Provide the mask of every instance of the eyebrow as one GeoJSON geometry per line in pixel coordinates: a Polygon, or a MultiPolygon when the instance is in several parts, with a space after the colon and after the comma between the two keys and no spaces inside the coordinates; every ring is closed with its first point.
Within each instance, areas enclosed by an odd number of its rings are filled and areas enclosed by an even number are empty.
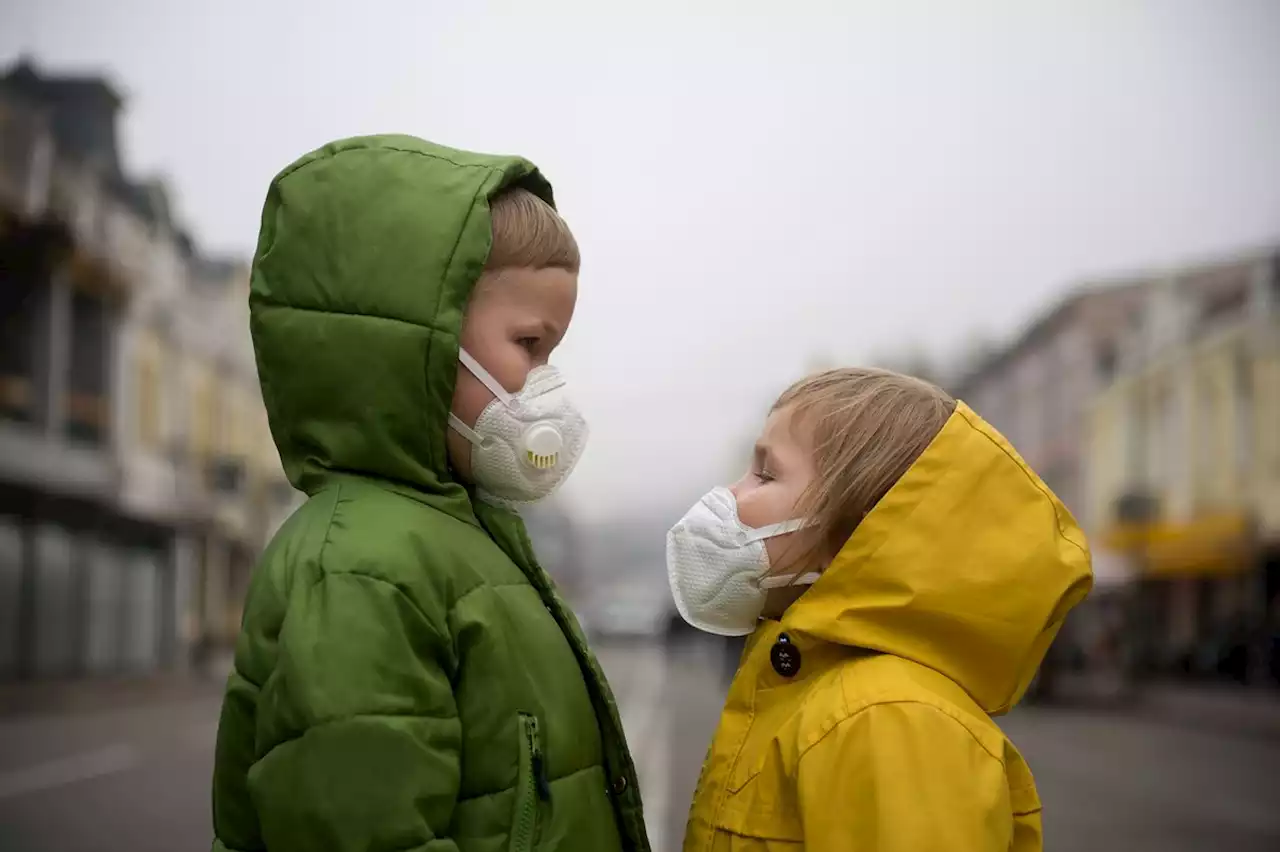
{"type": "Polygon", "coordinates": [[[762,441],[758,441],[754,446],[754,456],[757,463],[763,468],[767,468],[773,460],[773,455],[768,444],[762,441]]]}

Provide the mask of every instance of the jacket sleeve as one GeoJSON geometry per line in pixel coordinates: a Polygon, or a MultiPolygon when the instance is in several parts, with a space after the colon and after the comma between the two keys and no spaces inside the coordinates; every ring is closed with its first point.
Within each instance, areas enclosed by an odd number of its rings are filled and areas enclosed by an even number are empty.
{"type": "Polygon", "coordinates": [[[1003,852],[1010,848],[1012,819],[1003,764],[980,744],[962,724],[934,706],[916,703],[890,703],[870,706],[841,723],[800,758],[798,786],[806,850],[816,852],[1003,852]]]}
{"type": "Polygon", "coordinates": [[[460,787],[460,727],[451,686],[442,664],[447,650],[445,636],[403,592],[390,583],[357,573],[329,573],[309,588],[294,591],[279,637],[276,669],[263,687],[258,706],[257,740],[272,745],[249,771],[249,789],[258,815],[264,847],[274,852],[375,852],[413,850],[424,852],[456,852],[456,845],[445,837],[460,787]]]}

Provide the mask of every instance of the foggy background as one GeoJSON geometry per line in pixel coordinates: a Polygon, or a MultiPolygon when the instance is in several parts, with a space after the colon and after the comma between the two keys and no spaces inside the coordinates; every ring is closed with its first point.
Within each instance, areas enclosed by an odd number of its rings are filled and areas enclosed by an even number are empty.
{"type": "Polygon", "coordinates": [[[121,149],[130,172],[168,176],[184,219],[208,247],[249,257],[267,182],[282,166],[332,138],[401,131],[459,147],[522,153],[546,171],[585,255],[579,311],[559,358],[594,426],[593,445],[564,493],[576,511],[603,519],[669,511],[672,498],[691,500],[733,468],[769,401],[815,358],[857,363],[920,348],[950,358],[975,336],[1005,337],[1071,283],[1082,278],[1165,266],[1280,237],[1280,9],[1270,2],[1204,2],[728,3],[370,3],[354,9],[330,4],[50,2],[5,4],[0,53],[13,59],[27,51],[51,69],[107,71],[128,99],[121,149]]]}
{"type": "Polygon", "coordinates": [[[578,313],[557,359],[593,427],[589,450],[562,493],[527,516],[541,555],[599,644],[638,754],[656,849],[678,849],[693,783],[735,661],[733,649],[675,625],[662,561],[664,532],[702,492],[738,477],[769,404],[788,383],[819,366],[871,363],[923,374],[962,396],[1006,434],[1075,512],[1095,543],[1101,588],[1055,648],[1038,704],[1011,716],[1008,728],[1038,774],[1050,849],[1280,849],[1277,562],[1280,518],[1280,2],[789,2],[300,3],[12,2],[0,7],[0,183],[10,188],[0,260],[6,354],[0,374],[0,848],[26,850],[206,848],[208,773],[218,692],[255,553],[294,504],[264,430],[244,321],[244,277],[269,179],[297,156],[340,136],[400,131],[456,147],[522,154],[541,166],[584,253],[578,313]],[[71,239],[109,267],[127,242],[122,307],[98,308],[94,289],[32,259],[47,222],[68,220],[92,196],[106,239],[73,222],[71,239]],[[1183,386],[1156,364],[1167,346],[1187,357],[1186,429],[1161,431],[1183,386]],[[111,468],[93,493],[74,485],[81,458],[111,468]],[[58,379],[41,353],[63,339],[70,379],[58,379]],[[1237,347],[1223,361],[1209,338],[1237,347]]]}

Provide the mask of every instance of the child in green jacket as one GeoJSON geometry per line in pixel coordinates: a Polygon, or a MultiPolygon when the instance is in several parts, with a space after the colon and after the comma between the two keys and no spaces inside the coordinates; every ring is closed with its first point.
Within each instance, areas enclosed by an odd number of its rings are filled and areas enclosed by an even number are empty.
{"type": "Polygon", "coordinates": [[[251,280],[252,330],[263,394],[286,474],[309,498],[269,545],[252,582],[220,722],[213,793],[216,850],[287,852],[379,852],[383,850],[648,850],[636,780],[612,695],[572,616],[537,563],[515,507],[546,496],[565,479],[583,450],[587,430],[549,358],[569,328],[576,300],[579,247],[554,209],[551,187],[528,161],[451,150],[412,137],[386,136],[339,141],[303,157],[274,178],[267,196],[251,280]]]}

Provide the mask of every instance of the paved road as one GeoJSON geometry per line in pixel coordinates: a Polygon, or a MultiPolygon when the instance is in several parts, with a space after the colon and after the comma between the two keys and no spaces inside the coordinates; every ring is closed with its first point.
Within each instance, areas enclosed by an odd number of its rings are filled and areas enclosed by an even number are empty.
{"type": "Polygon", "coordinates": [[[1063,852],[1120,852],[1275,852],[1280,849],[1280,741],[1238,736],[1229,731],[1201,729],[1110,714],[1039,710],[1013,714],[1003,726],[1032,766],[1045,809],[1046,848],[1063,852]]]}
{"type": "MultiPolygon", "coordinates": [[[[1005,725],[1035,769],[1047,807],[1047,847],[1055,852],[1191,852],[1201,850],[1248,852],[1280,849],[1280,742],[1221,731],[1181,727],[1116,715],[1039,711],[1015,714],[1005,725]]],[[[209,848],[208,789],[218,698],[211,693],[130,709],[71,713],[49,718],[0,719],[0,850],[7,852],[179,852],[209,848]]],[[[720,707],[723,659],[717,649],[696,642],[673,646],[604,645],[599,651],[620,699],[646,795],[648,818],[658,852],[678,849],[688,803],[720,707]]]]}
{"type": "Polygon", "coordinates": [[[655,852],[680,849],[688,810],[706,751],[714,733],[723,697],[723,656],[718,646],[683,642],[665,646],[603,646],[597,649],[622,709],[623,720],[636,762],[644,797],[647,827],[655,852]]]}
{"type": "Polygon", "coordinates": [[[216,693],[185,701],[104,713],[80,713],[50,718],[0,721],[0,850],[7,852],[110,852],[114,850],[207,850],[209,846],[209,782],[218,705],[216,693]]]}

